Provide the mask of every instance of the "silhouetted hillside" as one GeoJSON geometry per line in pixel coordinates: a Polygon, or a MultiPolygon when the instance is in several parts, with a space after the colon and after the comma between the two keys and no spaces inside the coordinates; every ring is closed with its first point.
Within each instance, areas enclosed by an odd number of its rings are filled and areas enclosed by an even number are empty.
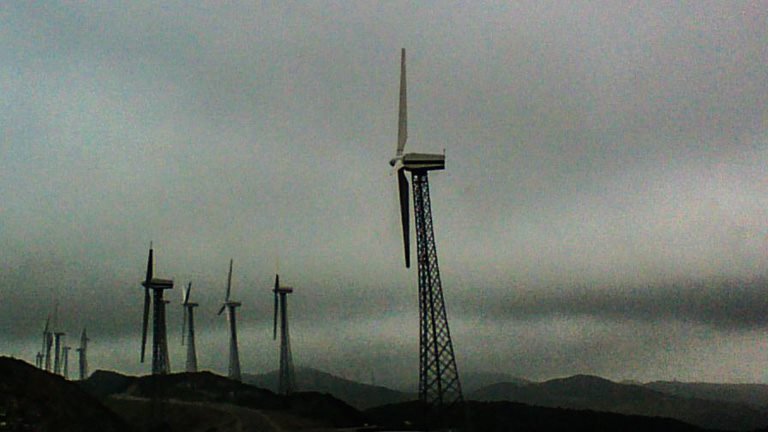
{"type": "MultiPolygon", "coordinates": [[[[296,384],[300,390],[324,393],[328,393],[359,409],[363,409],[386,404],[415,400],[417,395],[405,393],[378,386],[368,385],[345,379],[317,370],[309,368],[296,368],[296,384]]],[[[276,391],[278,386],[278,372],[274,371],[266,374],[255,375],[243,374],[243,381],[256,386],[276,391]]]]}
{"type": "Polygon", "coordinates": [[[594,376],[579,375],[573,377],[523,385],[504,383],[486,387],[468,395],[468,399],[484,401],[511,401],[546,407],[558,407],[583,410],[591,410],[624,414],[672,418],[706,428],[716,428],[726,430],[751,430],[768,425],[768,415],[751,407],[741,404],[700,399],[686,398],[670,395],[637,385],[627,384],[620,384],[594,376]]]}
{"type": "Polygon", "coordinates": [[[105,397],[111,394],[120,393],[124,392],[127,388],[136,378],[111,371],[98,370],[85,380],[75,382],[89,393],[99,398],[105,397]]]}
{"type": "Polygon", "coordinates": [[[696,383],[660,381],[643,384],[643,386],[654,390],[677,396],[702,399],[722,401],[745,404],[758,408],[763,408],[768,407],[768,385],[764,384],[728,384],[706,383],[696,383]]]}
{"type": "MultiPolygon", "coordinates": [[[[470,401],[439,417],[445,427],[456,428],[466,432],[545,432],[611,431],[634,432],[662,431],[669,432],[700,432],[704,429],[673,419],[648,417],[589,411],[539,407],[509,402],[480,402],[470,401]]],[[[390,429],[403,430],[424,430],[425,411],[423,405],[417,402],[408,402],[369,409],[364,413],[375,423],[390,429]]]]}
{"type": "Polygon", "coordinates": [[[120,432],[133,430],[129,425],[102,404],[99,400],[82,389],[75,383],[36,368],[22,361],[0,356],[0,420],[6,424],[2,430],[66,431],[87,431],[91,430],[120,432]]]}
{"type": "Polygon", "coordinates": [[[94,373],[83,385],[104,399],[105,404],[131,424],[143,429],[161,427],[171,431],[237,430],[236,425],[248,424],[258,430],[266,425],[279,424],[287,430],[323,427],[350,427],[365,424],[365,419],[359,411],[331,395],[312,392],[298,392],[287,397],[279,396],[268,390],[232,380],[209,372],[171,374],[160,376],[131,377],[108,372],[94,373]]]}

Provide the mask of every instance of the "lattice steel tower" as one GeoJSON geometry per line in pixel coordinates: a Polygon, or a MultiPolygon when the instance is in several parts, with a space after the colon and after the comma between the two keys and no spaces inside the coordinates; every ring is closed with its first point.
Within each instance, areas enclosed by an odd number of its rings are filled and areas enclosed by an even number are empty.
{"type": "Polygon", "coordinates": [[[279,285],[279,275],[276,275],[274,290],[274,314],[273,339],[277,339],[278,315],[280,316],[280,349],[279,380],[278,393],[284,395],[288,395],[296,390],[294,367],[292,360],[288,325],[287,308],[287,295],[293,293],[293,288],[279,285]]]}
{"type": "Polygon", "coordinates": [[[182,305],[184,309],[181,344],[186,346],[187,350],[186,355],[186,372],[197,372],[197,361],[195,341],[194,318],[194,308],[198,306],[198,303],[190,302],[189,299],[192,284],[190,281],[187,288],[183,293],[183,301],[182,305]]]}
{"type": "Polygon", "coordinates": [[[396,157],[389,162],[397,170],[406,267],[410,267],[410,243],[409,190],[405,171],[410,171],[412,176],[414,200],[414,212],[417,247],[420,326],[420,357],[419,398],[429,406],[439,408],[447,407],[463,400],[462,392],[453,349],[442,290],[432,219],[428,180],[428,171],[445,169],[445,156],[440,154],[403,153],[407,137],[407,106],[405,50],[403,48],[401,60],[401,75],[399,105],[399,125],[396,157]]]}
{"type": "Polygon", "coordinates": [[[150,303],[152,303],[153,326],[152,355],[152,375],[160,375],[170,373],[170,368],[166,332],[166,324],[165,313],[167,301],[163,299],[163,294],[164,290],[173,288],[173,280],[153,278],[153,250],[150,245],[149,254],[145,281],[141,282],[145,289],[145,294],[142,335],[141,358],[141,362],[144,362],[146,346],[150,303]],[[150,290],[153,292],[150,297],[150,290]]]}

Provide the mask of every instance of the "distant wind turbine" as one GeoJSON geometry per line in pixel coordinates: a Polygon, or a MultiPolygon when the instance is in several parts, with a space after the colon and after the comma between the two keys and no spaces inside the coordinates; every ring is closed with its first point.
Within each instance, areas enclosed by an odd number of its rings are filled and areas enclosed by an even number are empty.
{"type": "Polygon", "coordinates": [[[227,313],[227,318],[229,323],[230,335],[229,365],[228,374],[229,378],[237,381],[241,381],[241,375],[237,337],[236,314],[236,308],[241,306],[240,302],[231,301],[230,298],[233,261],[231,258],[229,268],[225,299],[218,313],[220,316],[226,309],[227,313]]]}
{"type": "Polygon", "coordinates": [[[289,333],[287,310],[287,295],[293,293],[293,288],[284,286],[280,286],[279,275],[276,274],[275,282],[273,291],[274,295],[274,306],[273,339],[277,339],[278,315],[280,318],[280,352],[279,375],[279,382],[278,393],[284,395],[288,395],[296,390],[294,369],[291,352],[289,333]]]}
{"type": "Polygon", "coordinates": [[[182,303],[184,312],[182,330],[182,338],[181,342],[182,346],[186,344],[187,351],[186,354],[186,372],[197,372],[197,362],[195,342],[194,317],[194,308],[198,306],[198,303],[194,303],[189,301],[192,283],[190,281],[185,291],[184,289],[182,303]]]}
{"type": "Polygon", "coordinates": [[[141,358],[141,362],[144,362],[146,346],[150,304],[153,306],[153,319],[152,362],[152,375],[160,375],[170,373],[170,368],[166,332],[165,312],[166,308],[166,302],[163,298],[163,294],[164,290],[173,288],[173,280],[155,278],[153,274],[153,250],[150,244],[149,254],[145,279],[142,283],[145,291],[142,333],[141,358]]]}

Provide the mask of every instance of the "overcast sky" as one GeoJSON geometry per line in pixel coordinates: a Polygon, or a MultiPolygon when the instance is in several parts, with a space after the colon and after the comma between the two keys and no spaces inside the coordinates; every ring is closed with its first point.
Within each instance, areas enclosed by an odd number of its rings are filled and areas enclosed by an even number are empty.
{"type": "Polygon", "coordinates": [[[446,170],[430,176],[435,233],[459,372],[492,371],[539,379],[590,372],[614,379],[768,382],[768,2],[365,2],[200,3],[138,2],[5,2],[0,13],[0,350],[33,362],[47,314],[60,302],[59,328],[74,336],[86,325],[92,340],[90,367],[146,374],[151,365],[138,363],[145,264],[149,241],[155,242],[156,275],[176,280],[168,316],[172,370],[182,366],[180,285],[193,281],[201,367],[225,373],[227,345],[225,317],[215,315],[224,295],[228,259],[234,258],[233,299],[243,302],[239,324],[243,372],[256,373],[277,368],[278,346],[271,339],[271,286],[278,261],[282,281],[296,287],[289,304],[295,362],[356,379],[369,379],[373,368],[381,384],[414,386],[418,378],[417,272],[403,267],[395,177],[387,162],[395,154],[400,47],[408,49],[409,151],[446,152],[446,170]]]}

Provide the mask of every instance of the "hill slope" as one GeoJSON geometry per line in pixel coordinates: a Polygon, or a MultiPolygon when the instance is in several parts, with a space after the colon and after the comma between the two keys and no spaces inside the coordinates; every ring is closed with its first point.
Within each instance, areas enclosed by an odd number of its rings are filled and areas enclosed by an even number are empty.
{"type": "MultiPolygon", "coordinates": [[[[481,432],[541,432],[608,431],[641,432],[659,431],[672,432],[703,432],[704,429],[673,419],[636,416],[580,410],[539,407],[510,402],[480,402],[470,401],[438,417],[443,427],[459,428],[466,431],[481,432]]],[[[386,427],[390,430],[424,430],[424,406],[416,401],[373,408],[365,412],[375,423],[386,427]]]]}
{"type": "Polygon", "coordinates": [[[290,430],[323,427],[348,427],[362,425],[366,420],[359,411],[330,395],[313,392],[298,392],[287,397],[279,396],[268,390],[232,380],[209,372],[171,374],[160,376],[131,377],[110,372],[98,371],[80,385],[101,397],[107,405],[128,422],[141,429],[161,427],[176,431],[207,430],[211,429],[223,431],[237,429],[236,425],[251,425],[258,430],[286,429],[290,430]]]}
{"type": "Polygon", "coordinates": [[[60,377],[38,369],[22,361],[0,356],[0,412],[6,425],[4,430],[71,431],[95,430],[120,432],[134,430],[105,406],[95,397],[89,394],[73,382],[67,381],[60,377]]]}
{"type": "MultiPolygon", "coordinates": [[[[325,393],[329,393],[358,409],[363,409],[393,403],[415,400],[417,395],[405,393],[378,386],[368,385],[345,379],[317,370],[309,368],[296,368],[296,375],[297,386],[300,390],[325,393]]],[[[243,374],[243,381],[247,383],[277,392],[278,382],[278,372],[274,371],[266,374],[253,375],[243,374]]]]}

